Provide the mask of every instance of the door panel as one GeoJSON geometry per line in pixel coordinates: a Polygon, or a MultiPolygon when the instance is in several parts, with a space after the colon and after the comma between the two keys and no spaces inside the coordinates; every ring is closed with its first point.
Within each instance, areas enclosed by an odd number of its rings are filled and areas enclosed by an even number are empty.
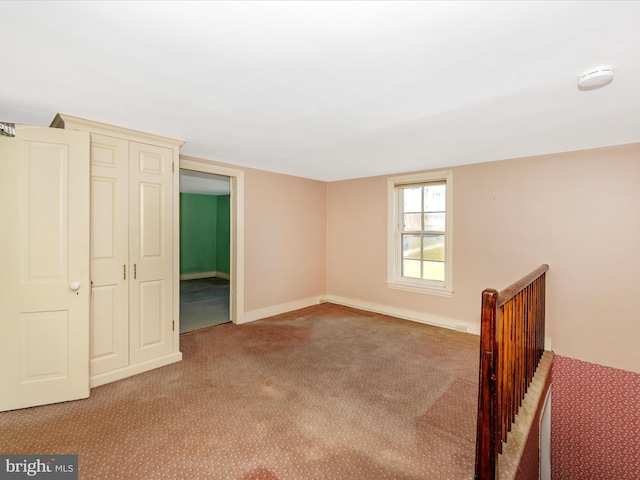
{"type": "Polygon", "coordinates": [[[138,348],[142,350],[157,345],[163,341],[162,322],[158,320],[163,318],[163,313],[160,309],[162,305],[163,281],[152,280],[150,281],[139,282],[140,312],[140,326],[139,343],[138,348]]]}
{"type": "Polygon", "coordinates": [[[173,190],[172,165],[173,155],[172,149],[133,142],[129,143],[130,172],[130,261],[133,265],[134,273],[130,284],[131,362],[142,362],[173,352],[173,333],[171,316],[173,311],[173,218],[172,214],[173,190]]]}
{"type": "Polygon", "coordinates": [[[96,375],[129,365],[129,324],[128,281],[130,276],[128,240],[128,141],[92,133],[91,138],[91,267],[92,284],[91,325],[91,374],[96,375]]]}
{"type": "Polygon", "coordinates": [[[0,156],[3,162],[3,173],[0,177],[0,223],[3,227],[0,244],[0,328],[0,411],[89,397],[89,391],[89,219],[89,137],[87,133],[34,127],[17,126],[15,138],[0,137],[0,156]],[[78,282],[77,288],[71,286],[72,282],[78,282]]]}
{"type": "Polygon", "coordinates": [[[21,328],[21,344],[22,356],[21,363],[23,367],[21,377],[23,384],[44,380],[65,378],[68,374],[67,366],[69,361],[67,332],[68,328],[68,311],[47,311],[46,312],[28,313],[21,314],[20,322],[21,328]]]}
{"type": "MultiPolygon", "coordinates": [[[[92,288],[91,333],[91,368],[92,374],[101,373],[97,365],[116,364],[113,368],[124,366],[121,360],[117,360],[113,357],[124,357],[125,362],[128,357],[128,342],[125,342],[125,349],[124,353],[117,339],[121,337],[122,322],[118,321],[118,309],[119,301],[117,285],[105,285],[92,288]]],[[[125,333],[128,338],[128,332],[125,327],[125,333]]]]}
{"type": "Polygon", "coordinates": [[[163,242],[164,238],[162,232],[163,228],[164,206],[163,202],[164,194],[164,185],[160,184],[140,183],[139,187],[140,203],[140,224],[139,253],[140,259],[151,260],[160,260],[167,255],[163,251],[163,242]]]}
{"type": "Polygon", "coordinates": [[[92,175],[91,184],[92,206],[92,223],[91,256],[92,260],[117,260],[119,248],[118,241],[118,233],[122,227],[118,223],[119,217],[118,213],[119,199],[119,182],[117,178],[103,177],[92,175]]]}
{"type": "Polygon", "coordinates": [[[20,190],[18,195],[21,215],[24,220],[21,225],[20,242],[22,249],[22,284],[58,283],[67,276],[68,263],[66,250],[68,226],[64,203],[67,199],[68,185],[67,186],[68,149],[67,145],[31,142],[22,145],[24,157],[20,164],[20,190]],[[47,231],[47,239],[43,238],[42,231],[47,231]]]}

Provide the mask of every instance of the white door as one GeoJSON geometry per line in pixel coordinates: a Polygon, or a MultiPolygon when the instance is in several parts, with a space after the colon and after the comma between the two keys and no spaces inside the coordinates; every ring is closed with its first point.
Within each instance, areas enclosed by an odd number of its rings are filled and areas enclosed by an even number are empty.
{"type": "Polygon", "coordinates": [[[173,151],[168,148],[134,142],[129,142],[130,180],[130,241],[129,248],[132,273],[130,280],[130,358],[132,363],[139,363],[152,360],[173,352],[174,329],[173,308],[173,170],[173,151]]]}
{"type": "Polygon", "coordinates": [[[0,136],[0,227],[0,411],[89,397],[89,308],[90,302],[89,263],[89,133],[56,129],[16,126],[16,138],[0,136]]]}
{"type": "Polygon", "coordinates": [[[95,376],[129,365],[129,278],[134,276],[129,264],[128,189],[129,163],[129,146],[126,140],[91,133],[91,278],[92,282],[91,313],[91,375],[95,376]]]}

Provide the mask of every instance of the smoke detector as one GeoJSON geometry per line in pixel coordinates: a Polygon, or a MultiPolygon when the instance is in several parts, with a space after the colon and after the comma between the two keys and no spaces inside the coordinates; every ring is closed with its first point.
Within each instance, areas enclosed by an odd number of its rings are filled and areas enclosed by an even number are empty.
{"type": "Polygon", "coordinates": [[[581,90],[592,90],[609,84],[613,79],[613,66],[600,66],[588,70],[579,76],[578,81],[578,88],[581,90]]]}

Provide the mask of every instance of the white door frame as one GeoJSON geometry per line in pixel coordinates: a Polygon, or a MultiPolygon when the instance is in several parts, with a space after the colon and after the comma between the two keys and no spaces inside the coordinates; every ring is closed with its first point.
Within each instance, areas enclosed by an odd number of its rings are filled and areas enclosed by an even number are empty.
{"type": "MultiPolygon", "coordinates": [[[[230,208],[230,311],[231,321],[236,324],[243,323],[244,315],[244,171],[230,168],[214,164],[207,160],[184,155],[180,155],[179,168],[194,171],[230,177],[230,208]]],[[[176,243],[179,241],[179,226],[175,230],[176,243]]],[[[179,278],[180,272],[177,268],[176,275],[176,281],[179,286],[179,278]]]]}

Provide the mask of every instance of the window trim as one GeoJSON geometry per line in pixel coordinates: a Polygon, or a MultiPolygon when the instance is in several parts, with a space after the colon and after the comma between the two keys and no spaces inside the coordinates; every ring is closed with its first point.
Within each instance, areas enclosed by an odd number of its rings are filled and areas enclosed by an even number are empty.
{"type": "Polygon", "coordinates": [[[444,170],[431,172],[389,177],[387,182],[388,190],[388,220],[387,224],[388,236],[388,247],[387,258],[388,262],[387,275],[387,284],[388,288],[433,295],[452,296],[453,292],[453,282],[452,278],[453,266],[453,174],[452,170],[444,170]],[[400,213],[400,207],[396,188],[405,185],[433,182],[444,181],[446,185],[445,240],[445,282],[404,278],[400,276],[401,268],[401,245],[399,245],[400,213]]]}

